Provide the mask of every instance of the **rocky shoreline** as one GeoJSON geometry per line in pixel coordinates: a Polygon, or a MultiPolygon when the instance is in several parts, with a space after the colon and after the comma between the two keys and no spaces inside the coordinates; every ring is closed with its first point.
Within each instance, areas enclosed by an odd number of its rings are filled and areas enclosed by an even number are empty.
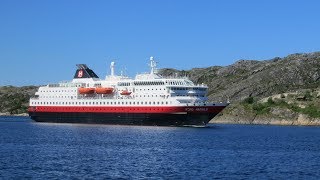
{"type": "Polygon", "coordinates": [[[210,123],[215,124],[242,124],[263,125],[274,125],[295,126],[320,126],[320,119],[314,118],[310,118],[307,116],[303,114],[299,114],[297,118],[295,119],[285,119],[273,117],[265,117],[261,116],[251,117],[236,116],[232,115],[225,115],[219,116],[210,121],[210,123]]]}
{"type": "Polygon", "coordinates": [[[13,116],[22,117],[26,117],[30,116],[26,113],[16,114],[4,113],[0,113],[0,117],[3,116],[11,116],[15,117],[13,116]]]}

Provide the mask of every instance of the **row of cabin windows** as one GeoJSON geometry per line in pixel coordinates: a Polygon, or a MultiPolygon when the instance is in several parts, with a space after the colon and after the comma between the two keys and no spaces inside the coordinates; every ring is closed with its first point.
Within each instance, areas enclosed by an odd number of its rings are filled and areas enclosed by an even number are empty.
{"type": "MultiPolygon", "coordinates": [[[[157,88],[155,89],[151,88],[153,89],[136,89],[136,91],[140,91],[153,90],[151,91],[156,90],[157,92],[158,89],[157,88]]],[[[161,88],[158,90],[164,90],[166,89],[161,89],[161,88]]]]}
{"type": "Polygon", "coordinates": [[[184,85],[183,81],[166,81],[167,84],[172,85],[184,85]]]}
{"type": "MultiPolygon", "coordinates": [[[[53,84],[49,84],[48,87],[70,87],[70,85],[69,86],[67,85],[53,84]]],[[[85,85],[83,82],[82,84],[78,84],[74,85],[75,84],[71,85],[71,87],[80,87],[85,85]]]]}
{"type": "Polygon", "coordinates": [[[172,102],[165,101],[158,102],[160,101],[154,102],[156,101],[151,102],[151,101],[146,102],[148,101],[142,102],[144,101],[139,102],[135,102],[136,101],[132,102],[33,102],[30,104],[35,105],[153,105],[161,105],[159,104],[163,105],[166,104],[166,105],[170,103],[171,104],[172,102]]]}
{"type": "Polygon", "coordinates": [[[189,96],[202,97],[206,97],[203,95],[196,94],[192,95],[178,94],[174,95],[171,96],[176,97],[174,96],[184,97],[189,96]]]}
{"type": "Polygon", "coordinates": [[[40,96],[40,98],[71,98],[72,99],[77,97],[75,96],[40,96]]]}
{"type": "MultiPolygon", "coordinates": [[[[39,91],[42,92],[56,92],[54,93],[63,92],[78,92],[75,90],[48,90],[44,91],[39,91]]],[[[175,90],[188,90],[188,88],[173,87],[170,89],[175,90]]],[[[193,88],[193,90],[197,90],[204,91],[207,89],[203,88],[193,88]]],[[[151,88],[153,89],[137,89],[137,91],[140,90],[140,91],[145,90],[143,91],[148,90],[157,90],[159,89],[155,89],[151,88]]],[[[158,90],[164,90],[166,89],[161,89],[161,88],[158,90]]]]}
{"type": "Polygon", "coordinates": [[[188,90],[188,88],[183,88],[177,87],[173,87],[169,89],[174,90],[188,90]]]}
{"type": "Polygon", "coordinates": [[[39,92],[55,92],[53,93],[62,92],[77,92],[77,90],[42,90],[39,92]]]}
{"type": "MultiPolygon", "coordinates": [[[[55,92],[56,94],[57,92],[77,92],[77,90],[41,90],[40,92],[55,92]]],[[[183,85],[183,83],[178,81],[178,82],[169,82],[170,85],[183,85]]],[[[173,87],[173,88],[171,88],[172,90],[188,90],[188,88],[179,88],[179,87],[173,87]]],[[[118,85],[120,86],[129,86],[130,85],[130,83],[119,83],[118,85]]],[[[205,91],[206,89],[205,88],[193,88],[193,90],[200,90],[200,91],[205,91]]],[[[142,89],[136,89],[141,91],[142,89]]],[[[148,82],[143,82],[143,83],[148,83],[148,82]]],[[[138,82],[135,82],[135,83],[138,83],[138,82]]],[[[162,90],[161,88],[159,90],[162,90]]],[[[146,90],[146,89],[143,89],[143,90],[146,90]]],[[[147,90],[150,90],[150,89],[147,89],[147,90]]],[[[151,90],[154,90],[154,89],[151,89],[151,90]]],[[[158,90],[158,89],[155,89],[155,90],[158,90]]],[[[163,83],[162,81],[161,83],[163,83]]],[[[153,85],[153,84],[150,84],[153,85]]],[[[157,84],[154,84],[157,85],[157,84]]],[[[165,90],[165,89],[162,89],[165,90]]],[[[155,82],[156,83],[156,82],[155,82]]],[[[160,83],[160,82],[159,82],[160,83]]]]}
{"type": "Polygon", "coordinates": [[[169,89],[174,90],[195,90],[202,91],[206,91],[206,89],[204,88],[188,88],[176,87],[172,87],[169,89]]]}
{"type": "MultiPolygon", "coordinates": [[[[76,100],[76,96],[40,96],[40,98],[66,98],[71,99],[75,98],[76,100]]],[[[158,97],[158,95],[141,95],[133,96],[135,95],[131,96],[134,98],[135,97],[158,97]]],[[[164,95],[159,95],[159,97],[166,96],[164,95]]]]}
{"type": "MultiPolygon", "coordinates": [[[[149,85],[147,86],[154,85],[163,85],[167,84],[172,85],[182,85],[186,84],[182,81],[165,81],[167,82],[159,81],[137,81],[133,82],[133,85],[138,85],[136,86],[143,85],[149,85]]],[[[120,82],[119,81],[118,86],[130,86],[130,83],[128,82],[120,82]]]]}
{"type": "Polygon", "coordinates": [[[133,85],[139,85],[137,86],[142,85],[164,85],[165,83],[161,81],[137,81],[133,83],[135,84],[133,85]]]}
{"type": "Polygon", "coordinates": [[[206,91],[206,88],[201,88],[195,87],[197,88],[193,88],[193,90],[206,91]]]}
{"type": "MultiPolygon", "coordinates": [[[[44,91],[41,90],[40,92],[48,92],[46,93],[50,92],[54,93],[65,92],[77,92],[77,90],[42,90],[44,91]]],[[[157,90],[159,89],[155,89],[151,88],[153,89],[136,89],[142,91],[142,90],[146,91],[144,90],[157,90]]],[[[161,89],[161,88],[158,90],[164,90],[166,89],[161,89]]]]}
{"type": "MultiPolygon", "coordinates": [[[[158,95],[138,95],[135,97],[158,97],[158,95]]],[[[164,97],[167,95],[159,95],[159,97],[164,97]]],[[[166,96],[169,97],[169,95],[166,96]]]]}
{"type": "MultiPolygon", "coordinates": [[[[67,98],[71,99],[75,98],[76,100],[76,96],[40,96],[40,98],[67,98]]],[[[158,97],[158,95],[140,95],[134,96],[134,95],[131,97],[158,97]]],[[[162,95],[159,95],[160,98],[162,95]]]]}
{"type": "Polygon", "coordinates": [[[130,82],[118,82],[118,86],[130,86],[130,82]]]}

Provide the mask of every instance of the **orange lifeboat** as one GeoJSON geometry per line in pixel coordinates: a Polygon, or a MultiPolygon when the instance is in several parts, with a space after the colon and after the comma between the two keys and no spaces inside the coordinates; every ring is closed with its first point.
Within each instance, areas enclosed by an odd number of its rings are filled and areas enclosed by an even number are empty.
{"type": "Polygon", "coordinates": [[[129,95],[133,92],[129,92],[128,90],[125,90],[120,93],[122,95],[129,95]]]}
{"type": "Polygon", "coordinates": [[[78,89],[79,93],[82,94],[91,94],[95,93],[95,88],[86,88],[82,87],[78,89]]]}
{"type": "Polygon", "coordinates": [[[112,94],[114,89],[115,88],[109,87],[97,87],[95,90],[97,94],[112,94]]]}

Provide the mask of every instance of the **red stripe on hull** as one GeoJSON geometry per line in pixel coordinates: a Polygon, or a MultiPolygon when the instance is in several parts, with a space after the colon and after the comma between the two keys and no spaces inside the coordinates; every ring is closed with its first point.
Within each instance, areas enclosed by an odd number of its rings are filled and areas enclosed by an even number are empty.
{"type": "Polygon", "coordinates": [[[32,106],[34,107],[29,107],[29,112],[77,112],[82,113],[80,112],[102,113],[218,113],[226,107],[224,106],[175,106],[166,107],[158,106],[145,106],[141,107],[135,106],[137,107],[131,106],[132,107],[124,106],[112,106],[114,107],[106,106],[32,106]]]}

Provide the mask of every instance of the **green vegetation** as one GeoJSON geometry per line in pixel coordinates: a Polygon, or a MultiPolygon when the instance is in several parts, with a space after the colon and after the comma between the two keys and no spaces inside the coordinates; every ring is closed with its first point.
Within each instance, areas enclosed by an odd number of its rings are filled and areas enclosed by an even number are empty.
{"type": "Polygon", "coordinates": [[[304,114],[306,114],[313,118],[320,118],[320,112],[319,107],[314,105],[315,104],[310,104],[312,105],[309,105],[305,108],[301,109],[303,108],[298,109],[298,111],[304,114]]]}
{"type": "Polygon", "coordinates": [[[243,103],[246,104],[253,104],[255,101],[253,97],[249,97],[245,99],[244,99],[243,103]]]}
{"type": "Polygon", "coordinates": [[[0,87],[0,113],[17,114],[25,113],[27,112],[28,104],[30,96],[34,95],[35,92],[38,87],[32,86],[19,87],[7,86],[3,86],[5,87],[0,87]]]}
{"type": "Polygon", "coordinates": [[[289,101],[293,99],[298,99],[299,97],[303,97],[303,100],[305,105],[301,106],[295,101],[288,103],[284,98],[284,94],[280,95],[281,99],[276,99],[268,98],[267,102],[262,102],[256,101],[253,97],[249,97],[245,99],[242,101],[242,105],[248,110],[252,111],[258,115],[269,114],[272,107],[273,108],[284,108],[292,110],[293,112],[300,113],[307,115],[312,118],[320,118],[320,107],[314,94],[309,91],[306,91],[302,96],[300,95],[291,95],[287,96],[291,99],[286,99],[289,101]]]}
{"type": "Polygon", "coordinates": [[[310,101],[314,98],[313,97],[310,91],[309,90],[305,92],[304,96],[306,100],[310,101]]]}
{"type": "Polygon", "coordinates": [[[11,114],[17,114],[26,113],[27,111],[27,106],[30,96],[20,93],[13,93],[11,94],[5,94],[1,96],[0,97],[0,101],[2,102],[0,106],[0,111],[3,112],[8,112],[11,114]]]}

